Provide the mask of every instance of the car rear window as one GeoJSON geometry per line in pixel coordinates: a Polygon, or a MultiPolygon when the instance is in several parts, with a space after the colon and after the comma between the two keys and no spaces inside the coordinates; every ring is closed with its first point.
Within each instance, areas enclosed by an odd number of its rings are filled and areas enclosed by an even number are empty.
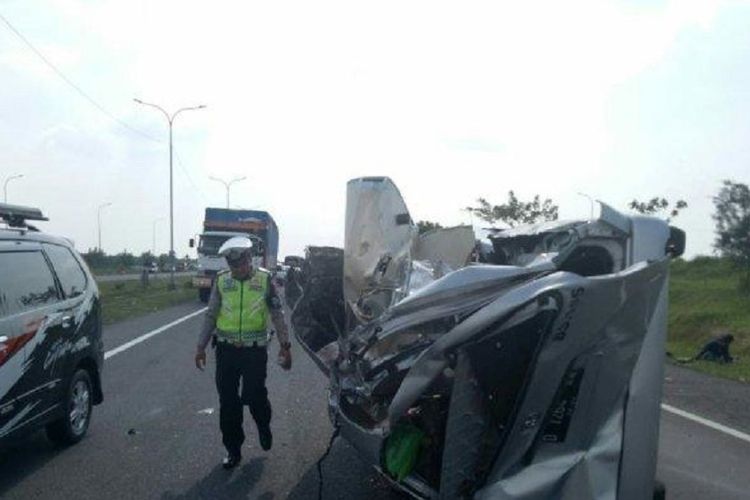
{"type": "Polygon", "coordinates": [[[85,291],[87,282],[86,276],[77,260],[69,249],[62,246],[45,244],[44,248],[51,261],[63,288],[64,293],[68,298],[77,296],[81,294],[85,291]]]}
{"type": "Polygon", "coordinates": [[[9,316],[21,312],[45,306],[59,300],[59,295],[49,266],[41,251],[29,251],[25,252],[0,252],[0,317],[9,316]]]}

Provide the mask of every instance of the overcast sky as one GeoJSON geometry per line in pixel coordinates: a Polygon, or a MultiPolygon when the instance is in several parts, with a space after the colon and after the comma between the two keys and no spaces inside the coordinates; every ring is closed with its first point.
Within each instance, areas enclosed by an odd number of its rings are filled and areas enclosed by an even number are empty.
{"type": "Polygon", "coordinates": [[[561,218],[587,218],[590,202],[576,192],[584,192],[624,211],[632,198],[685,198],[690,207],[673,222],[688,232],[688,255],[710,254],[713,232],[711,199],[725,178],[750,183],[750,3],[737,1],[445,2],[388,1],[212,2],[133,0],[0,0],[0,13],[53,64],[111,116],[84,99],[0,21],[0,183],[13,173],[25,176],[8,184],[8,202],[40,206],[51,219],[43,229],[73,238],[81,251],[96,246],[97,206],[112,202],[102,213],[105,252],[150,250],[155,220],[158,252],[168,251],[168,156],[166,120],[155,110],[135,104],[134,96],[172,109],[205,103],[207,109],[180,114],[175,123],[175,246],[179,256],[188,253],[187,240],[200,231],[204,207],[225,205],[224,188],[208,176],[249,178],[232,189],[231,205],[269,210],[282,231],[280,255],[300,254],[307,244],[343,245],[345,181],[363,175],[388,175],[398,184],[415,220],[428,219],[447,225],[472,222],[464,208],[480,196],[499,204],[511,188],[523,199],[538,193],[559,203],[561,218]]]}

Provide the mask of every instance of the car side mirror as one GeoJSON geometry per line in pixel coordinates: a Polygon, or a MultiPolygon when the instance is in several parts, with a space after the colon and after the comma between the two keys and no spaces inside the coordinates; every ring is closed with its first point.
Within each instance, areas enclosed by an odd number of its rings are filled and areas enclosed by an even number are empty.
{"type": "Polygon", "coordinates": [[[396,215],[395,220],[396,225],[407,225],[411,223],[412,221],[409,213],[401,213],[396,215]]]}
{"type": "Polygon", "coordinates": [[[195,244],[195,240],[192,238],[190,239],[189,240],[189,246],[190,248],[194,248],[195,244]]]}
{"type": "Polygon", "coordinates": [[[667,242],[665,252],[673,258],[676,258],[684,254],[686,243],[686,233],[680,229],[670,226],[670,236],[667,242]]]}

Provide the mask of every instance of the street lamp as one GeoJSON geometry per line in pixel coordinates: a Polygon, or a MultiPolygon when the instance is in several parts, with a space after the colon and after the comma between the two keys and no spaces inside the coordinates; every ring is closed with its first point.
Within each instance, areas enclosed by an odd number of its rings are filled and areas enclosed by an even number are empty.
{"type": "Polygon", "coordinates": [[[247,178],[244,176],[235,178],[228,182],[222,179],[211,176],[210,179],[221,183],[225,186],[226,190],[226,209],[230,208],[230,188],[233,183],[239,182],[247,178]]]}
{"type": "Polygon", "coordinates": [[[594,216],[594,199],[590,196],[586,194],[581,192],[577,192],[578,195],[585,197],[589,200],[590,204],[590,219],[588,220],[593,220],[594,216]]]}
{"type": "Polygon", "coordinates": [[[21,174],[15,174],[17,175],[12,175],[5,180],[4,185],[4,203],[7,203],[7,186],[10,181],[14,179],[22,178],[25,175],[21,174]]]}
{"type": "Polygon", "coordinates": [[[100,252],[102,252],[101,233],[101,213],[102,209],[111,205],[113,203],[109,202],[104,204],[103,204],[98,207],[97,222],[98,220],[98,247],[100,252]]]}
{"type": "Polygon", "coordinates": [[[152,238],[152,253],[155,257],[157,255],[156,252],[155,245],[156,247],[156,227],[157,223],[164,220],[163,216],[158,218],[154,219],[153,223],[152,238]]]}
{"type": "Polygon", "coordinates": [[[159,110],[167,120],[169,125],[169,161],[170,183],[170,261],[171,265],[170,272],[170,280],[169,289],[175,289],[175,270],[176,264],[175,260],[174,243],[173,210],[173,123],[178,114],[185,111],[204,109],[206,106],[202,105],[191,107],[184,107],[177,110],[171,115],[161,107],[155,104],[145,102],[134,97],[134,101],[142,105],[149,106],[159,110]]]}

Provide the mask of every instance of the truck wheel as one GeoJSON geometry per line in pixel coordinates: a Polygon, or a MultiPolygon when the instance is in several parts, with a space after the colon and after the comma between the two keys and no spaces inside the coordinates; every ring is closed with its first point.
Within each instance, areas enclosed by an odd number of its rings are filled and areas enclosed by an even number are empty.
{"type": "Polygon", "coordinates": [[[200,289],[199,290],[199,297],[201,302],[206,303],[209,301],[210,297],[211,290],[207,288],[202,288],[200,289]]]}
{"type": "Polygon", "coordinates": [[[64,417],[47,425],[46,432],[49,439],[55,443],[68,445],[77,443],[84,437],[90,424],[92,409],[92,400],[93,396],[91,379],[87,371],[79,368],[73,376],[66,390],[63,402],[64,411],[64,417]]]}

